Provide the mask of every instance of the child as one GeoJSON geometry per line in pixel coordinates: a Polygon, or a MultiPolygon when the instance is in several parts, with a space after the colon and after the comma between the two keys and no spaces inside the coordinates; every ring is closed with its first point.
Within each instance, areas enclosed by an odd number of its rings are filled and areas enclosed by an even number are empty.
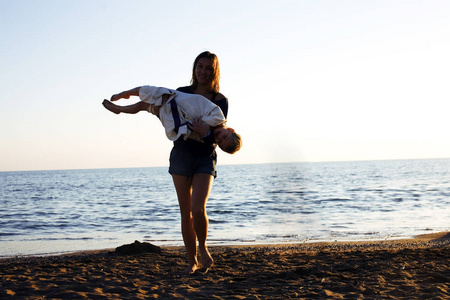
{"type": "Polygon", "coordinates": [[[139,96],[141,101],[128,106],[118,106],[107,100],[102,103],[105,108],[116,114],[123,113],[136,113],[140,111],[146,110],[159,117],[166,131],[166,135],[170,140],[174,141],[183,135],[184,139],[190,138],[203,142],[212,132],[214,140],[222,150],[231,154],[236,152],[240,149],[242,142],[240,135],[235,133],[233,129],[226,126],[226,120],[220,108],[203,96],[196,94],[189,94],[161,87],[147,86],[143,86],[111,96],[111,101],[116,101],[122,98],[128,99],[131,96],[139,96]]]}

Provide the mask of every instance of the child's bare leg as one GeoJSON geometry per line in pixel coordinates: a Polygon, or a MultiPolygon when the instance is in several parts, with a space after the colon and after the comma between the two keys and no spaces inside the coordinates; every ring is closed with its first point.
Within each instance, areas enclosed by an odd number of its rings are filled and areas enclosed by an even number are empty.
{"type": "Polygon", "coordinates": [[[116,114],[118,114],[122,111],[120,111],[120,107],[105,99],[102,103],[103,106],[108,110],[116,114]]]}
{"type": "Polygon", "coordinates": [[[107,109],[112,112],[116,114],[125,113],[130,114],[134,114],[141,111],[146,110],[148,109],[149,105],[148,103],[142,102],[138,102],[134,104],[126,106],[120,106],[113,103],[105,99],[102,104],[107,109]]]}

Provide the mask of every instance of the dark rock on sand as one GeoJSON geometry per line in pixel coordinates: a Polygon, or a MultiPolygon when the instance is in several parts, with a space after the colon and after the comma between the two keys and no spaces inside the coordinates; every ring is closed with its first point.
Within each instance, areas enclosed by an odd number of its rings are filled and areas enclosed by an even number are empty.
{"type": "Polygon", "coordinates": [[[115,251],[117,254],[124,255],[131,255],[147,253],[153,253],[162,254],[162,249],[159,247],[150,243],[146,242],[142,243],[136,240],[135,242],[130,244],[126,244],[116,248],[115,251]]]}

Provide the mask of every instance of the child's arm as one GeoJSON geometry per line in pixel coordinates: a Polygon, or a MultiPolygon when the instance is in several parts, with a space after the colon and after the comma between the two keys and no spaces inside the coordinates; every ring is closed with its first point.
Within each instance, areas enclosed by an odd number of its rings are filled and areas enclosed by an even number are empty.
{"type": "Polygon", "coordinates": [[[139,96],[139,92],[141,87],[136,87],[136,88],[126,91],[120,92],[122,93],[115,94],[111,97],[111,101],[116,101],[120,99],[128,99],[132,96],[139,96]]]}

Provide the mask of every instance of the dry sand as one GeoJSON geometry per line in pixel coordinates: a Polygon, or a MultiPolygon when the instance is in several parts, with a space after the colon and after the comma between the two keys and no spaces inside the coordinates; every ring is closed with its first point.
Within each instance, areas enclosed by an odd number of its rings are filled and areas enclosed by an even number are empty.
{"type": "Polygon", "coordinates": [[[198,299],[324,299],[450,299],[450,233],[442,233],[406,240],[371,242],[326,243],[279,245],[238,246],[209,247],[216,264],[206,273],[199,272],[188,276],[179,275],[186,265],[186,255],[183,248],[163,248],[161,253],[121,254],[116,251],[102,251],[50,257],[21,257],[0,260],[0,298],[50,299],[144,299],[159,298],[166,299],[177,298],[198,299]]]}

